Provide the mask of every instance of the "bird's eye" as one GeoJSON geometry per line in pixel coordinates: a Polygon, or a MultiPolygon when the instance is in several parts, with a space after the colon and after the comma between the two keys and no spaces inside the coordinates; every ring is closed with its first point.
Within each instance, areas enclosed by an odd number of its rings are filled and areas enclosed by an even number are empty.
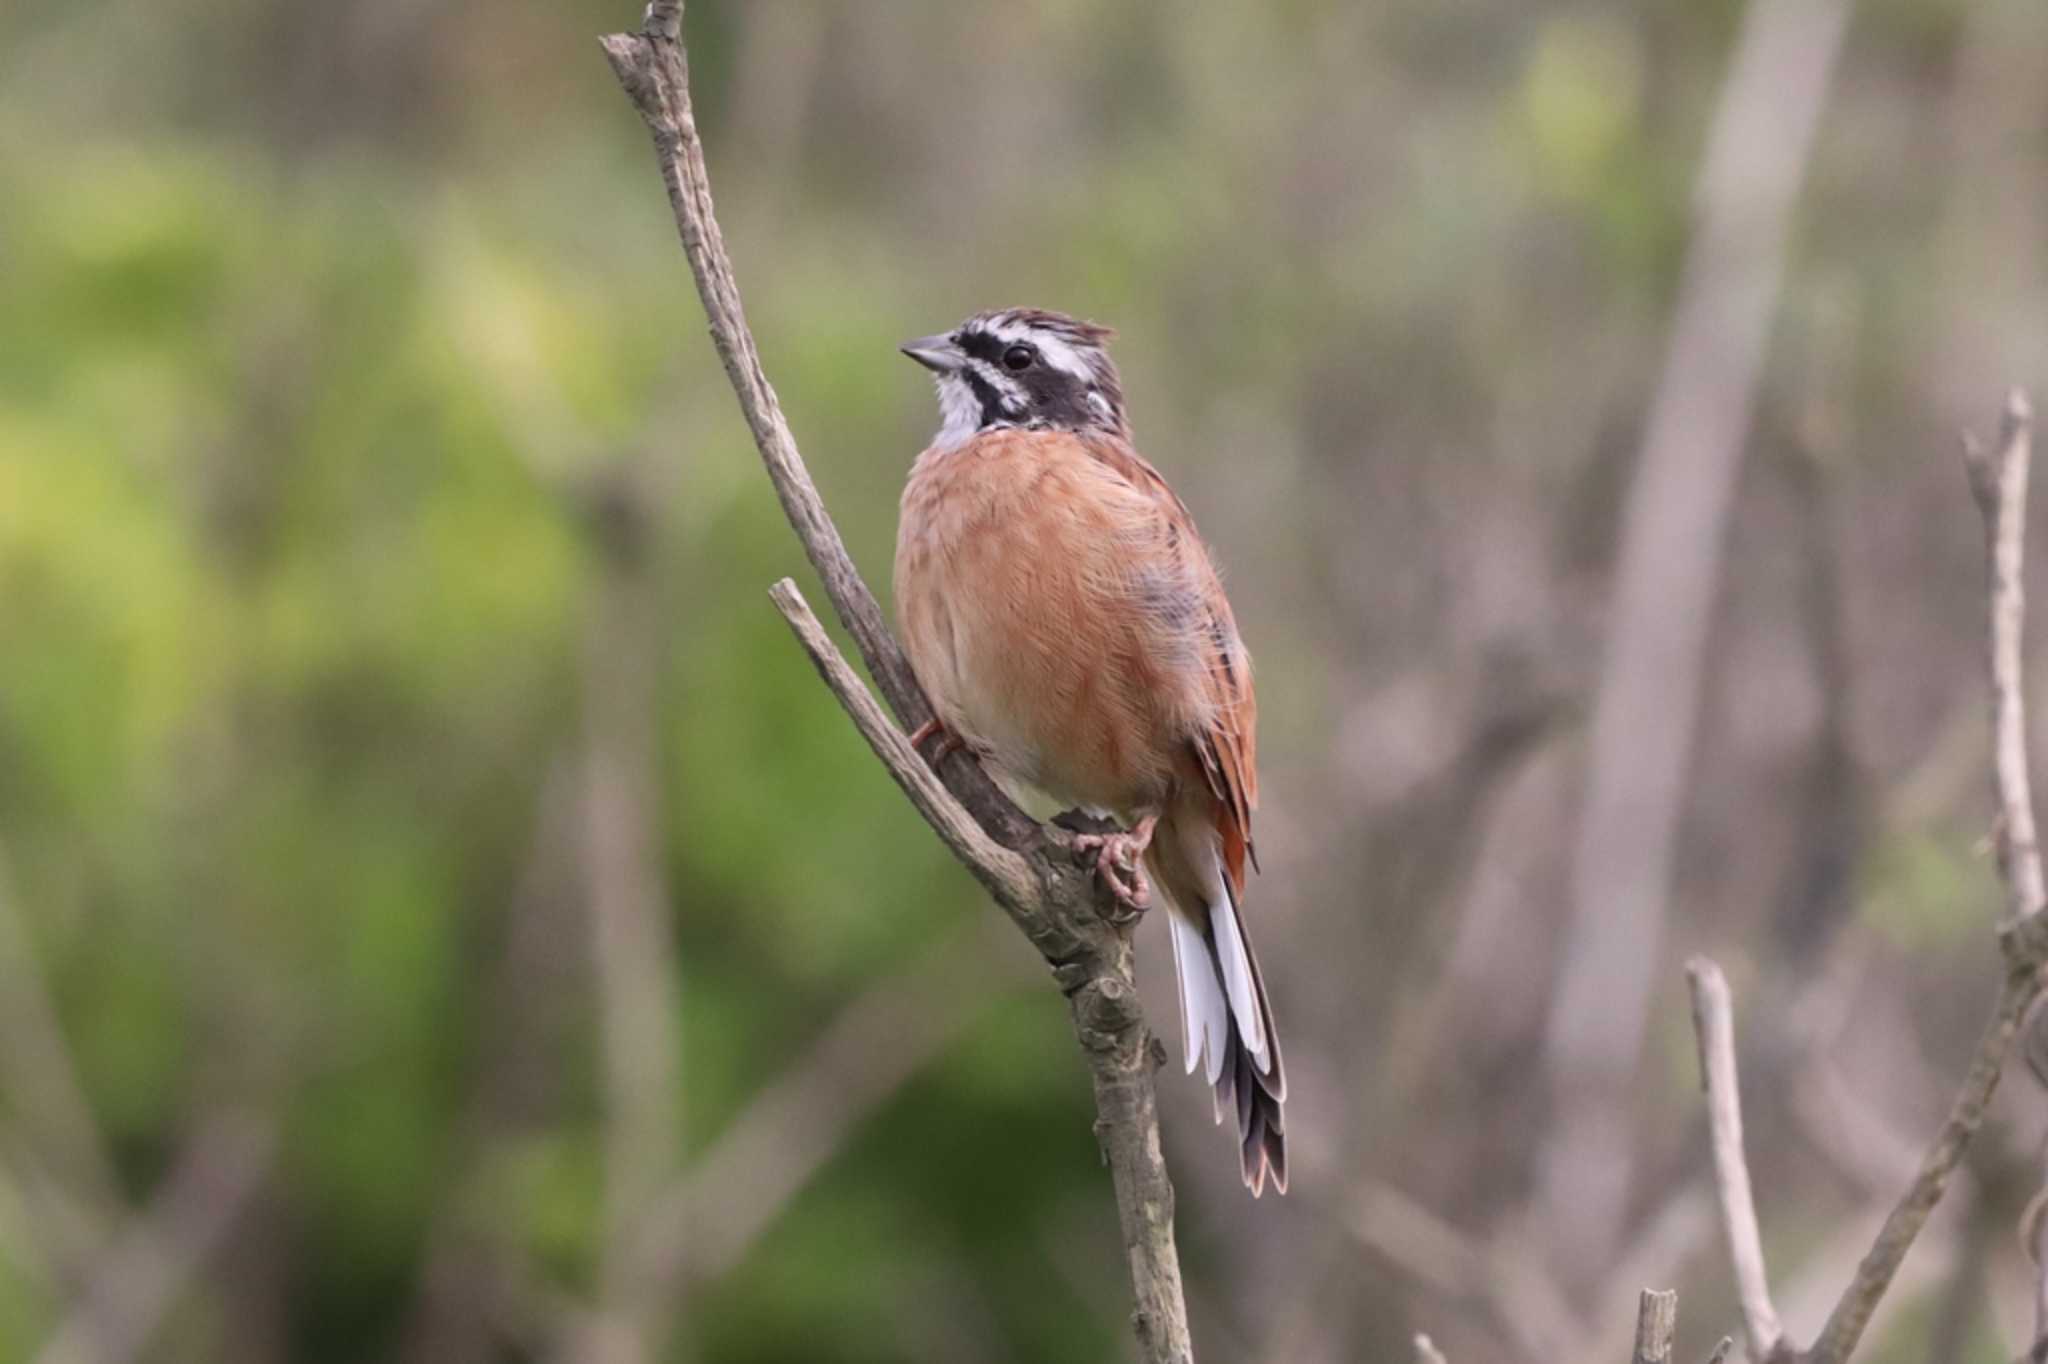
{"type": "Polygon", "coordinates": [[[1021,371],[1029,368],[1037,358],[1037,353],[1034,347],[1027,344],[1020,343],[1011,346],[1003,353],[1002,360],[1006,368],[1013,371],[1021,371]]]}

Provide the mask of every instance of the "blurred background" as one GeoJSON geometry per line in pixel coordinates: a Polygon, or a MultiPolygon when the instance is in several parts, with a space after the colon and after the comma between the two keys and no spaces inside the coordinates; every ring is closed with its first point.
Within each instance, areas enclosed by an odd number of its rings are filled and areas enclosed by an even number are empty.
{"type": "MultiPolygon", "coordinates": [[[[1049,305],[1115,324],[1137,432],[1215,543],[1261,677],[1264,872],[1248,908],[1289,1047],[1293,1193],[1250,1203],[1198,1083],[1161,1075],[1195,1336],[1208,1360],[1397,1360],[1427,1330],[1454,1362],[1624,1358],[1639,1286],[1680,1289],[1679,1357],[1699,1359],[1736,1320],[1712,1202],[1682,961],[1711,952],[1733,979],[1752,1161],[1780,1307],[1808,1340],[1936,1127],[1995,988],[1980,528],[1955,452],[1964,425],[1990,430],[2007,385],[2048,380],[2048,31],[2035,0],[1380,0],[1189,6],[691,0],[685,23],[718,203],[769,373],[856,558],[885,593],[900,480],[936,420],[930,385],[893,347],[987,306],[1049,305]]],[[[766,585],[794,573],[822,608],[710,349],[646,141],[593,38],[639,22],[632,0],[12,1],[0,26],[0,1358],[25,1360],[1112,1361],[1128,1353],[1124,1272],[1082,1066],[1044,968],[895,794],[768,605],[766,585]]],[[[2030,1271],[2013,1230],[2038,1181],[2048,1101],[2017,1066],[1966,1171],[1879,1317],[1868,1359],[2004,1361],[2031,1337],[2030,1271]]],[[[1142,938],[1151,1015],[1171,1035],[1163,930],[1142,938]]]]}

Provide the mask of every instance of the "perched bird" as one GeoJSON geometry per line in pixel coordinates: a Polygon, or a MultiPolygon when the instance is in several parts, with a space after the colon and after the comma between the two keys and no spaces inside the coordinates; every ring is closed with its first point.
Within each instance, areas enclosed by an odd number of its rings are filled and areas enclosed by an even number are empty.
{"type": "Polygon", "coordinates": [[[1001,776],[1120,823],[1125,831],[1087,836],[1100,876],[1132,911],[1146,908],[1156,884],[1169,912],[1188,1072],[1205,1067],[1218,1116],[1235,1115],[1244,1181],[1254,1194],[1288,1184],[1282,1118],[1285,1084],[1281,1053],[1259,968],[1240,915],[1256,804],[1255,707],[1250,665],[1216,569],[1184,504],[1132,445],[1118,373],[1105,348],[1109,329],[1053,312],[1019,309],[977,314],[952,331],[907,343],[902,351],[935,374],[942,426],[913,466],[902,498],[894,578],[899,629],[912,667],[937,715],[916,737],[966,745],[1001,776]]]}

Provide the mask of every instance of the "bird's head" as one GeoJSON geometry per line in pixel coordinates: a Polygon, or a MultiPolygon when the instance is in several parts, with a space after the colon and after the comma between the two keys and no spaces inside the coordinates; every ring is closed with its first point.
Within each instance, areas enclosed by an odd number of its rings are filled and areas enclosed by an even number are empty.
{"type": "Polygon", "coordinates": [[[935,445],[955,447],[980,431],[997,428],[1093,430],[1122,435],[1126,430],[1120,379],[1104,345],[1112,334],[1110,329],[1055,312],[1032,309],[1012,309],[976,314],[951,331],[908,342],[900,349],[935,375],[942,421],[935,445]]]}

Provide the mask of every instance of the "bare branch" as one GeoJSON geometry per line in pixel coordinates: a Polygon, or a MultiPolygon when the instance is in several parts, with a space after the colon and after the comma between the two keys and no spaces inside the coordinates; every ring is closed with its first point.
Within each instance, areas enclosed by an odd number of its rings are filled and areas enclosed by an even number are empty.
{"type": "Polygon", "coordinates": [[[1994,789],[1998,804],[1997,845],[2000,869],[2007,896],[2006,927],[2013,926],[2039,912],[2047,901],[2029,781],[2022,670],[2024,533],[2030,467],[2032,412],[2026,393],[2016,388],[2008,396],[1997,449],[1988,450],[1966,435],[1965,459],[1973,491],[1985,519],[1990,606],[1987,658],[1992,700],[1994,751],[1994,789]]]}
{"type": "MultiPolygon", "coordinates": [[[[932,713],[824,505],[764,372],[716,216],[689,90],[686,49],[679,37],[681,3],[670,0],[649,6],[648,28],[638,34],[614,34],[600,39],[620,83],[650,129],[676,221],[718,351],[775,491],[843,626],[852,637],[872,678],[902,725],[913,730],[932,713]]],[[[1001,793],[966,753],[956,753],[942,767],[949,785],[983,825],[1008,846],[1018,847],[1035,837],[1035,824],[1001,793]]]]}
{"type": "Polygon", "coordinates": [[[2042,989],[2042,967],[2048,956],[2042,930],[2043,884],[2028,777],[2023,700],[2022,651],[2025,506],[2031,448],[2031,410],[2025,394],[2015,389],[2008,398],[1998,450],[1991,452],[1966,439],[1965,455],[1971,486],[1986,523],[1989,609],[1988,668],[1992,702],[1999,866],[2008,906],[1999,929],[2008,967],[1993,1016],[1977,1046],[1968,1073],[1937,1138],[1904,1196],[1893,1210],[1806,1358],[1817,1364],[1838,1364],[1847,1359],[1981,1121],[2025,1016],[2042,989]]]}
{"type": "MultiPolygon", "coordinates": [[[[2001,926],[2009,951],[2028,938],[2039,944],[2038,917],[2044,905],[2043,873],[2030,786],[2023,678],[2024,541],[2031,454],[2032,410],[2026,392],[2016,388],[2008,396],[1996,449],[1988,449],[1968,433],[1964,439],[1965,462],[1972,490],[1985,521],[1990,624],[1987,645],[1987,670],[1992,697],[1993,783],[1997,809],[1994,840],[2007,903],[2001,926]]],[[[2040,1210],[2046,1194],[2034,1198],[2022,1223],[2022,1239],[2035,1264],[2035,1340],[2030,1357],[2040,1360],[2048,1350],[2048,1260],[2044,1260],[2040,1210]]],[[[2033,1028],[2040,1033],[2044,1020],[2037,1013],[2033,1028]]]]}
{"type": "Polygon", "coordinates": [[[1704,1088],[1707,1097],[1716,1185],[1750,1353],[1753,1360],[1768,1360],[1784,1335],[1771,1298],[1744,1146],[1730,994],[1726,979],[1716,963],[1698,956],[1686,965],[1704,1088]]]}
{"type": "Polygon", "coordinates": [[[1638,1315],[1632,1364],[1669,1364],[1676,1321],[1677,1295],[1675,1291],[1643,1289],[1640,1293],[1638,1315]]]}
{"type": "Polygon", "coordinates": [[[1850,1355],[1910,1246],[1945,1191],[1948,1180],[1981,1123],[2017,1033],[2021,1017],[2041,988],[2034,970],[2008,971],[1993,1017],[1979,1041],[1965,1079],[1936,1140],[1907,1191],[1893,1209],[1812,1348],[1802,1358],[1816,1364],[1840,1364],[1850,1355]]]}
{"type": "MultiPolygon", "coordinates": [[[[1105,921],[1103,894],[1072,854],[1071,843],[1024,816],[965,752],[948,757],[941,768],[942,787],[832,649],[805,608],[814,635],[805,633],[793,585],[776,597],[863,734],[920,811],[1054,968],[1091,1071],[1102,1151],[1112,1177],[1134,1297],[1133,1325],[1145,1364],[1180,1364],[1193,1358],[1171,1218],[1175,1201],[1159,1143],[1153,1073],[1164,1056],[1138,1008],[1133,951],[1128,933],[1105,921]]],[[[930,717],[930,708],[818,496],[761,365],[715,215],[689,91],[679,3],[651,5],[642,33],[610,35],[601,40],[620,83],[647,125],[714,341],[774,488],[839,617],[900,724],[910,728],[930,717]]]]}

